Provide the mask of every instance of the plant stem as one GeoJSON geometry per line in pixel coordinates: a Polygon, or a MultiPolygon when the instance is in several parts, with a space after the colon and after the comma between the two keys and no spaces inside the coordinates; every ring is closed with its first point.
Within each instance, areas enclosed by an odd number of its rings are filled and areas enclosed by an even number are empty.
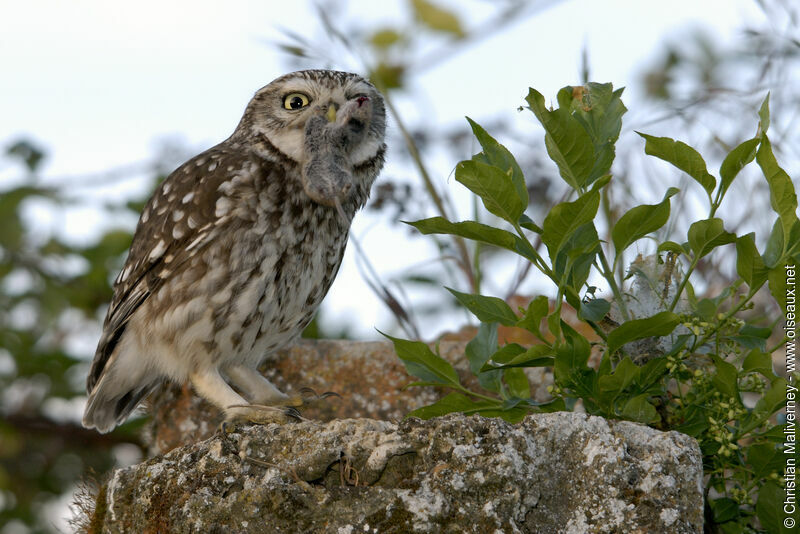
{"type": "Polygon", "coordinates": [[[552,281],[558,285],[559,281],[555,277],[552,270],[547,265],[542,257],[538,253],[536,249],[528,239],[519,223],[514,223],[513,225],[519,237],[527,244],[534,256],[532,263],[544,274],[549,277],[552,281]]]}
{"type": "Polygon", "coordinates": [[[674,311],[675,308],[685,287],[689,280],[690,276],[696,267],[699,261],[700,257],[695,257],[691,263],[689,268],[681,281],[675,296],[669,308],[669,311],[674,311]]]}
{"type": "MultiPolygon", "coordinates": [[[[441,198],[437,191],[421,157],[415,142],[406,127],[392,100],[389,96],[388,92],[384,92],[384,99],[385,103],[403,136],[409,153],[413,160],[422,178],[427,191],[435,206],[440,216],[449,219],[448,215],[441,198]]],[[[453,236],[454,241],[458,250],[460,257],[460,262],[469,282],[470,287],[473,291],[476,290],[476,279],[473,271],[471,259],[464,240],[459,236],[453,236]]]]}
{"type": "Polygon", "coordinates": [[[609,284],[615,298],[619,305],[620,310],[623,316],[626,321],[630,320],[630,315],[623,297],[617,285],[602,247],[601,245],[598,254],[603,268],[602,270],[602,274],[609,284]]]}
{"type": "Polygon", "coordinates": [[[465,394],[488,401],[495,402],[500,402],[501,399],[481,394],[468,389],[464,387],[459,385],[457,389],[465,394]]]}

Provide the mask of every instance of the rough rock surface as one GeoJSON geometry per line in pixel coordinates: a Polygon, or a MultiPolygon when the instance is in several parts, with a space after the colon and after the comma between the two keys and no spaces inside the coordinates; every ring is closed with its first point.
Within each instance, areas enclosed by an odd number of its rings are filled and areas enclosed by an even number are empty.
{"type": "Polygon", "coordinates": [[[453,415],[428,421],[412,419],[397,423],[367,419],[344,419],[327,423],[303,422],[294,425],[243,426],[114,473],[99,495],[92,523],[111,533],[132,532],[209,533],[248,532],[356,534],[425,532],[430,533],[702,533],[702,469],[700,452],[694,439],[675,432],[663,433],[635,423],[610,421],[577,413],[533,414],[516,426],[494,419],[453,415]]]}
{"type": "MultiPolygon", "coordinates": [[[[261,370],[278,388],[289,394],[297,393],[301,387],[309,387],[320,393],[333,390],[342,398],[330,398],[302,410],[304,417],[321,421],[362,417],[383,420],[400,420],[411,410],[432,403],[448,391],[437,391],[432,388],[402,388],[415,380],[406,373],[390,342],[359,342],[336,340],[305,340],[277,353],[264,363],[261,370]]],[[[149,399],[153,416],[145,428],[144,438],[151,456],[164,453],[174,448],[208,438],[215,432],[221,419],[221,414],[217,409],[193,393],[189,386],[181,387],[173,385],[164,388],[149,399]]],[[[438,345],[441,355],[453,364],[465,385],[475,386],[475,379],[464,356],[464,347],[475,331],[450,335],[438,345]]],[[[542,368],[528,369],[531,380],[533,399],[540,401],[549,400],[545,387],[552,382],[552,376],[542,368]]]]}

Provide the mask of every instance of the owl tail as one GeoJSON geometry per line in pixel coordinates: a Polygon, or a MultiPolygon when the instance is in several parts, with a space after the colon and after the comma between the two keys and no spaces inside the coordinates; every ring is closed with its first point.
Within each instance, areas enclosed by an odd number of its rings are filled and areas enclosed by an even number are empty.
{"type": "Polygon", "coordinates": [[[107,433],[123,422],[145,397],[159,385],[159,381],[151,382],[128,391],[119,396],[116,390],[112,396],[106,392],[103,387],[106,381],[101,379],[89,396],[87,404],[82,420],[83,426],[87,428],[95,428],[102,433],[107,433]]]}

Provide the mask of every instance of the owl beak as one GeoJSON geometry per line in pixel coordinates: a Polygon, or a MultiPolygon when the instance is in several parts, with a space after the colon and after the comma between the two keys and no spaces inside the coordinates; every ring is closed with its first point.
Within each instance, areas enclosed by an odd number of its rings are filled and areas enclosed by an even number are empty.
{"type": "Polygon", "coordinates": [[[337,114],[337,112],[336,108],[334,104],[329,105],[329,106],[325,116],[326,116],[327,121],[331,123],[335,122],[337,114]]]}

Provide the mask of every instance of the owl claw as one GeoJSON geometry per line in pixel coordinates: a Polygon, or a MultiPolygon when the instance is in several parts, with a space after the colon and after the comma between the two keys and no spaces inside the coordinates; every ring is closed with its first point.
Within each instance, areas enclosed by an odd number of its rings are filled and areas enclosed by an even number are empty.
{"type": "Polygon", "coordinates": [[[290,422],[302,421],[305,420],[294,406],[288,405],[272,406],[253,404],[249,405],[233,405],[228,407],[225,411],[225,420],[220,428],[224,431],[226,429],[225,424],[245,423],[262,424],[286,424],[290,422]]]}
{"type": "Polygon", "coordinates": [[[318,395],[313,388],[308,387],[304,387],[299,390],[299,394],[305,402],[306,397],[311,401],[324,399],[330,397],[336,397],[341,399],[343,397],[336,392],[328,391],[324,392],[318,395]]]}

